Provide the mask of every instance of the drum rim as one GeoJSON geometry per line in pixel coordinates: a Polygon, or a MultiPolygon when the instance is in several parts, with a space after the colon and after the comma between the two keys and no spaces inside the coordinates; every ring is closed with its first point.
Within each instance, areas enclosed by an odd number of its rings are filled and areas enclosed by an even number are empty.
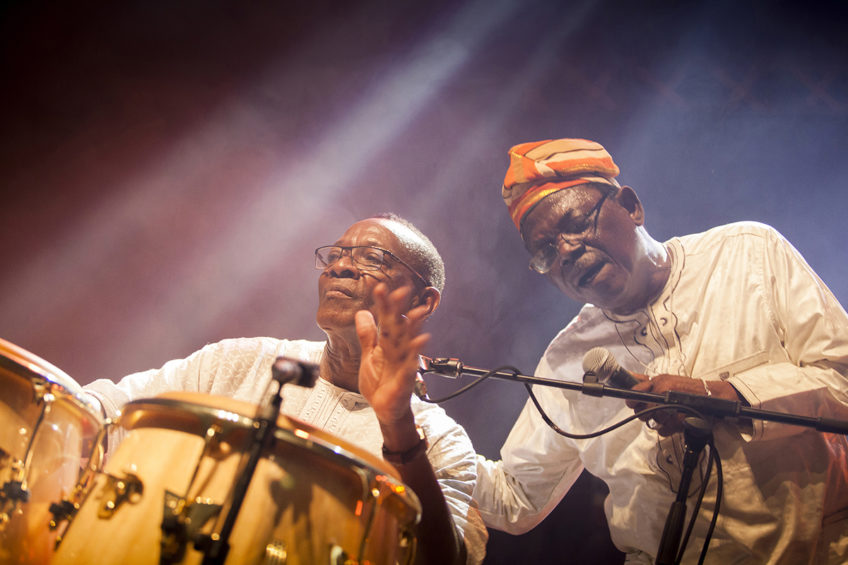
{"type": "MultiPolygon", "coordinates": [[[[353,465],[374,475],[383,475],[393,483],[404,485],[391,471],[377,467],[364,460],[358,455],[342,446],[336,445],[298,426],[301,422],[293,417],[279,413],[291,423],[294,429],[290,429],[277,426],[274,436],[307,449],[317,449],[319,453],[327,456],[332,459],[353,465]],[[307,437],[297,434],[296,430],[304,433],[307,437]]],[[[126,403],[116,424],[122,426],[121,422],[127,414],[151,406],[162,409],[184,408],[195,415],[214,418],[217,423],[223,422],[226,426],[248,430],[252,428],[256,418],[225,408],[209,406],[196,402],[173,398],[151,397],[133,400],[126,403]]],[[[128,432],[135,428],[127,428],[128,432]]]]}
{"type": "Polygon", "coordinates": [[[51,363],[21,347],[14,344],[0,337],[0,365],[7,366],[6,361],[10,361],[15,367],[6,367],[13,371],[17,369],[24,371],[18,375],[25,379],[27,373],[43,378],[51,384],[51,392],[55,393],[57,388],[99,422],[101,416],[99,407],[92,399],[85,395],[82,387],[68,374],[51,363]]]}

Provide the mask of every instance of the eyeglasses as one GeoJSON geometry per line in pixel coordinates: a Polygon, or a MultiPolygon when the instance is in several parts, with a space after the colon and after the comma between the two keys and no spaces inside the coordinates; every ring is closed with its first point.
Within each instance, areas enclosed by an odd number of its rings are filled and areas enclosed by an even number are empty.
{"type": "Polygon", "coordinates": [[[558,242],[562,240],[571,245],[575,246],[587,238],[596,236],[597,231],[598,217],[602,206],[610,194],[604,194],[595,206],[579,220],[574,223],[567,233],[560,231],[555,237],[554,242],[547,242],[533,254],[529,262],[529,268],[537,273],[546,274],[550,271],[560,254],[558,242]]]}
{"type": "Polygon", "coordinates": [[[361,270],[378,270],[383,271],[388,264],[388,257],[399,263],[408,269],[427,286],[431,286],[429,282],[413,268],[388,250],[372,246],[320,246],[315,251],[315,269],[323,270],[331,266],[341,259],[345,252],[349,253],[354,264],[361,270]]]}

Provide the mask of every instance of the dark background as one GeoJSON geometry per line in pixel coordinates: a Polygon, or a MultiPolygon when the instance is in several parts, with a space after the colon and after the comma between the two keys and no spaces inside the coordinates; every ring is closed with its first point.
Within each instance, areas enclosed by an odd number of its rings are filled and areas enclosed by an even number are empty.
{"type": "MultiPolygon", "coordinates": [[[[55,364],[83,384],[157,366],[225,337],[264,335],[321,339],[314,322],[316,283],[311,250],[335,240],[351,222],[376,212],[394,211],[410,219],[434,240],[446,260],[448,282],[440,311],[429,324],[434,336],[427,353],[487,368],[510,363],[530,374],[547,343],[578,308],[525,266],[527,258],[499,195],[509,148],[516,143],[556,137],[584,137],[604,143],[623,171],[619,180],[636,188],[647,210],[647,228],[658,240],[745,218],[770,223],[791,240],[843,303],[848,299],[845,237],[848,118],[848,51],[844,2],[526,1],[426,2],[234,2],[198,1],[16,2],[3,4],[0,31],[0,336],[55,364]]],[[[621,562],[609,542],[601,506],[603,489],[585,475],[552,516],[531,533],[518,537],[493,532],[486,563],[621,562]]],[[[444,406],[466,428],[480,453],[495,457],[525,398],[521,386],[493,381],[444,406]]],[[[433,397],[463,384],[428,376],[433,397]]]]}

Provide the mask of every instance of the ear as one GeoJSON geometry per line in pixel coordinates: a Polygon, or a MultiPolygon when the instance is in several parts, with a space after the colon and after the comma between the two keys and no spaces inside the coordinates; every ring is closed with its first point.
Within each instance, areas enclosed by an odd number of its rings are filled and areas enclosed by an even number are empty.
{"type": "Polygon", "coordinates": [[[441,296],[439,290],[431,286],[426,287],[413,297],[412,303],[411,307],[415,307],[422,304],[427,305],[427,318],[435,311],[439,304],[441,296]]]}
{"type": "Polygon", "coordinates": [[[644,210],[641,202],[635,192],[631,187],[625,185],[620,188],[618,192],[614,197],[615,201],[625,210],[637,226],[642,226],[644,223],[644,210]]]}

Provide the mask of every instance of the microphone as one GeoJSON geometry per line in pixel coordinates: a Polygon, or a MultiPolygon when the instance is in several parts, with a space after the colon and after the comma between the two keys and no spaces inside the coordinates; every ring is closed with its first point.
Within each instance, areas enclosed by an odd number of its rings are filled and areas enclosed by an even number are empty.
{"type": "Polygon", "coordinates": [[[289,383],[299,386],[310,388],[314,387],[316,381],[319,373],[319,369],[318,365],[282,356],[278,356],[272,366],[272,375],[273,379],[282,385],[289,383]]]}
{"type": "Polygon", "coordinates": [[[594,382],[604,383],[608,382],[615,387],[625,389],[630,389],[640,381],[634,377],[631,373],[619,365],[611,353],[606,349],[602,347],[595,347],[588,351],[583,357],[584,383],[589,376],[589,382],[593,382],[592,377],[594,377],[594,382]]]}

